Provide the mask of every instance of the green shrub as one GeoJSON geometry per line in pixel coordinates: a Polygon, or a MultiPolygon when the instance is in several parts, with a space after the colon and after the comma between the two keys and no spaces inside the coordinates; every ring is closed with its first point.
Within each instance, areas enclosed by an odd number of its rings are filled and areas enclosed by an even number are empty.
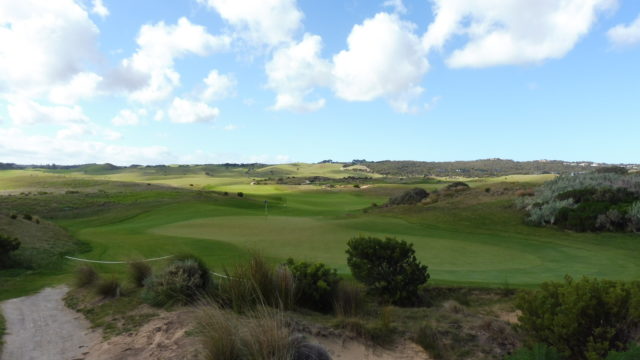
{"type": "Polygon", "coordinates": [[[170,306],[176,304],[189,304],[210,291],[212,282],[208,268],[198,259],[192,256],[177,257],[177,258],[158,274],[150,277],[145,282],[145,297],[152,305],[163,306],[170,306]]]}
{"type": "Polygon", "coordinates": [[[333,302],[335,314],[340,317],[354,317],[363,314],[367,305],[365,295],[361,287],[354,283],[346,281],[341,281],[337,287],[333,302]]]}
{"type": "Polygon", "coordinates": [[[17,214],[13,213],[10,215],[10,217],[11,219],[16,220],[17,218],[17,214]]]}
{"type": "Polygon", "coordinates": [[[23,219],[28,220],[26,221],[31,221],[33,220],[33,216],[30,214],[23,214],[23,219]]]}
{"type": "Polygon", "coordinates": [[[452,190],[465,189],[469,189],[470,187],[467,183],[459,181],[455,182],[454,182],[446,186],[446,189],[452,190]]]}
{"type": "Polygon", "coordinates": [[[519,319],[521,328],[526,332],[532,341],[546,344],[558,350],[569,358],[578,360],[603,358],[609,351],[622,349],[632,339],[633,333],[640,325],[640,282],[629,283],[586,278],[576,281],[567,276],[564,282],[548,282],[541,285],[539,290],[521,293],[517,298],[516,306],[522,313],[519,319]]]}
{"type": "Polygon", "coordinates": [[[98,274],[92,266],[88,265],[79,265],[75,270],[75,280],[74,282],[76,287],[81,288],[89,286],[95,284],[99,278],[98,274]]]}
{"type": "Polygon", "coordinates": [[[240,197],[244,197],[244,193],[242,192],[237,192],[237,196],[240,197]]]}
{"type": "Polygon", "coordinates": [[[522,348],[517,350],[511,355],[506,357],[505,360],[564,360],[564,358],[559,352],[554,349],[543,344],[536,344],[531,347],[522,348]]]}
{"type": "Polygon", "coordinates": [[[387,204],[391,206],[402,205],[413,205],[418,203],[425,199],[429,196],[429,193],[425,190],[421,188],[415,188],[408,190],[399,195],[390,198],[387,204]]]}
{"type": "Polygon", "coordinates": [[[130,277],[133,284],[138,287],[143,287],[146,279],[152,275],[152,270],[150,265],[144,262],[140,261],[137,261],[129,263],[130,277]]]}
{"type": "Polygon", "coordinates": [[[6,235],[0,234],[0,269],[9,267],[13,265],[13,262],[11,258],[11,254],[20,248],[21,243],[18,238],[8,236],[6,235]]]}
{"type": "Polygon", "coordinates": [[[349,240],[347,244],[347,262],[354,277],[366,285],[368,290],[372,295],[380,297],[384,301],[399,305],[410,305],[415,303],[418,298],[418,288],[426,283],[429,278],[427,271],[427,266],[421,264],[417,259],[412,244],[393,238],[388,237],[384,240],[373,237],[360,236],[349,240]]]}
{"type": "Polygon", "coordinates": [[[628,211],[627,216],[629,220],[629,226],[631,231],[640,232],[640,201],[637,201],[631,205],[628,211]]]}
{"type": "Polygon", "coordinates": [[[295,289],[294,291],[296,304],[305,308],[322,312],[328,312],[332,310],[334,297],[341,279],[337,274],[337,270],[328,268],[325,264],[317,263],[300,262],[296,263],[293,259],[289,258],[285,265],[290,269],[295,281],[295,289]]]}
{"type": "Polygon", "coordinates": [[[115,277],[108,277],[110,278],[100,280],[96,285],[95,290],[97,294],[105,298],[112,298],[119,297],[121,292],[121,285],[119,280],[115,277]]]}
{"type": "Polygon", "coordinates": [[[626,351],[619,352],[615,351],[614,352],[610,352],[606,359],[607,360],[636,360],[640,359],[640,346],[636,345],[635,345],[633,346],[632,346],[626,351]]]}

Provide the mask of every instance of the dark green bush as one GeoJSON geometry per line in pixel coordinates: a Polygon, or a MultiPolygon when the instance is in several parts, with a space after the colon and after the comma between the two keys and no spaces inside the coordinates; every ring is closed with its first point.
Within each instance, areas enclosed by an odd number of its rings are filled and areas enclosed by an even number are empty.
{"type": "Polygon", "coordinates": [[[429,193],[425,190],[421,188],[416,188],[406,191],[399,195],[390,198],[387,204],[391,206],[402,205],[413,205],[418,203],[429,196],[429,193]]]}
{"type": "Polygon", "coordinates": [[[334,296],[336,293],[338,285],[341,279],[337,274],[337,270],[331,269],[324,264],[320,263],[296,262],[290,258],[285,262],[293,275],[295,282],[295,287],[294,294],[296,304],[305,308],[322,312],[328,312],[332,310],[334,296]]]}
{"type": "Polygon", "coordinates": [[[0,234],[0,269],[5,268],[11,267],[13,262],[11,258],[11,254],[20,248],[21,244],[18,238],[8,236],[6,235],[0,234]]]}
{"type": "Polygon", "coordinates": [[[384,301],[399,305],[409,305],[414,304],[418,298],[418,288],[426,283],[429,278],[427,271],[427,266],[421,264],[417,259],[412,244],[393,238],[388,237],[384,240],[373,237],[360,236],[349,240],[347,244],[347,262],[354,277],[366,285],[369,293],[380,298],[384,301]]]}
{"type": "Polygon", "coordinates": [[[242,192],[237,192],[237,196],[240,197],[244,197],[244,193],[242,192]]]}
{"type": "Polygon", "coordinates": [[[556,350],[543,344],[535,344],[534,346],[519,349],[511,355],[506,357],[505,360],[564,360],[564,357],[556,350]]]}
{"type": "Polygon", "coordinates": [[[470,187],[467,183],[459,181],[455,182],[454,182],[446,186],[446,188],[450,190],[465,189],[469,189],[470,187]]]}
{"type": "Polygon", "coordinates": [[[579,360],[590,359],[599,359],[605,357],[609,351],[623,349],[632,339],[633,333],[640,325],[640,283],[636,282],[629,283],[586,278],[576,281],[567,276],[564,282],[547,282],[542,284],[538,290],[522,293],[517,297],[516,306],[522,313],[519,319],[520,326],[534,342],[543,343],[556,349],[571,359],[579,360]]]}
{"type": "Polygon", "coordinates": [[[129,263],[130,277],[133,284],[138,287],[143,287],[146,279],[152,275],[152,270],[150,265],[144,262],[140,261],[137,261],[129,263]]]}
{"type": "Polygon", "coordinates": [[[79,265],[75,270],[75,286],[79,288],[87,287],[96,283],[99,278],[98,274],[92,266],[88,265],[79,265]]]}

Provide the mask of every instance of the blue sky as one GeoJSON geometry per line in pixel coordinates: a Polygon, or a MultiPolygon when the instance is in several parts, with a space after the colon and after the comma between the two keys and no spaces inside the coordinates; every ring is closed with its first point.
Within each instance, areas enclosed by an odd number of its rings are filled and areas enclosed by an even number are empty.
{"type": "Polygon", "coordinates": [[[314,162],[326,159],[347,161],[352,159],[448,161],[498,157],[518,160],[555,159],[626,163],[640,163],[640,2],[632,0],[395,0],[384,1],[338,0],[135,0],[28,0],[0,2],[0,162],[73,164],[92,162],[127,164],[253,162],[314,162]]]}

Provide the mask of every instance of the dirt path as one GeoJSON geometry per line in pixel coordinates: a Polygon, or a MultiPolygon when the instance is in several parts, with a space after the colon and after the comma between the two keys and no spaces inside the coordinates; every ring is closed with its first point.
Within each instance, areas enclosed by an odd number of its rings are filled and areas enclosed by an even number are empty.
{"type": "Polygon", "coordinates": [[[39,360],[43,359],[54,360],[62,360],[83,359],[88,347],[101,339],[100,334],[89,329],[90,325],[81,315],[65,307],[62,299],[68,290],[64,285],[53,288],[48,288],[35,295],[8,300],[0,304],[3,313],[7,323],[7,334],[5,338],[5,344],[0,359],[5,360],[39,360]]]}

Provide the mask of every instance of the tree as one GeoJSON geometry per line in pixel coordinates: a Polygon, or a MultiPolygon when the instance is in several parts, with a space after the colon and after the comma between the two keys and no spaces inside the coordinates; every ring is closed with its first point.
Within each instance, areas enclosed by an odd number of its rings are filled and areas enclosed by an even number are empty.
{"type": "Polygon", "coordinates": [[[427,282],[429,278],[427,271],[427,266],[423,265],[417,260],[413,246],[405,241],[387,237],[383,240],[373,237],[361,236],[349,239],[347,252],[348,256],[347,262],[354,277],[366,285],[369,293],[380,297],[384,301],[399,305],[409,305],[415,303],[418,296],[418,288],[427,282]]]}
{"type": "Polygon", "coordinates": [[[9,267],[10,263],[10,253],[18,250],[21,244],[17,238],[4,235],[0,233],[0,268],[9,267]]]}

